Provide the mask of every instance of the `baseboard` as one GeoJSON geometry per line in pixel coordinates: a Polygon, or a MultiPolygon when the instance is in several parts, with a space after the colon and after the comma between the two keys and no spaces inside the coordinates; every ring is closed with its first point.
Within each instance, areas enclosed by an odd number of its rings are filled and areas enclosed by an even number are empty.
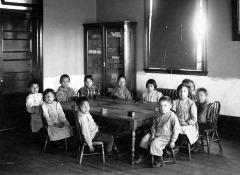
{"type": "Polygon", "coordinates": [[[235,139],[240,140],[240,117],[236,117],[223,115],[220,115],[218,122],[218,132],[220,137],[226,139],[231,140],[235,139]]]}

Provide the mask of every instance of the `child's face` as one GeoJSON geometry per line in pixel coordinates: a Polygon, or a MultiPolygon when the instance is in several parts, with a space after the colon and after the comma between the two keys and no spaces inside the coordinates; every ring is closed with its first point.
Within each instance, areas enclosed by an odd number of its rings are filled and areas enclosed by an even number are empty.
{"type": "Polygon", "coordinates": [[[190,81],[187,85],[189,86],[190,93],[193,94],[195,90],[194,84],[191,82],[190,81]]]}
{"type": "Polygon", "coordinates": [[[124,79],[123,77],[119,79],[118,84],[119,87],[124,87],[126,83],[125,77],[124,79]]]}
{"type": "Polygon", "coordinates": [[[154,90],[155,88],[153,84],[147,84],[147,90],[150,92],[154,90]]]}
{"type": "Polygon", "coordinates": [[[93,83],[94,82],[90,79],[88,77],[85,81],[85,86],[89,88],[92,87],[93,83]]]}
{"type": "Polygon", "coordinates": [[[189,94],[188,89],[188,88],[183,86],[179,91],[179,98],[182,99],[186,99],[188,96],[188,92],[189,94]]]}
{"type": "Polygon", "coordinates": [[[35,94],[39,92],[39,85],[37,84],[32,84],[30,88],[30,92],[33,94],[35,94]]]}
{"type": "Polygon", "coordinates": [[[64,88],[70,87],[69,86],[70,82],[69,78],[66,77],[62,79],[61,84],[64,88]]]}
{"type": "Polygon", "coordinates": [[[49,104],[51,104],[55,99],[55,97],[53,93],[50,92],[48,93],[44,96],[44,101],[49,104]]]}
{"type": "Polygon", "coordinates": [[[159,105],[159,109],[160,113],[165,114],[168,112],[170,112],[170,110],[172,106],[168,101],[160,101],[159,105]]]}
{"type": "Polygon", "coordinates": [[[198,102],[203,103],[207,101],[207,96],[204,92],[200,91],[197,93],[197,96],[198,102]]]}
{"type": "Polygon", "coordinates": [[[84,101],[80,106],[79,104],[79,109],[81,113],[85,114],[89,113],[90,109],[90,106],[88,101],[84,101]]]}

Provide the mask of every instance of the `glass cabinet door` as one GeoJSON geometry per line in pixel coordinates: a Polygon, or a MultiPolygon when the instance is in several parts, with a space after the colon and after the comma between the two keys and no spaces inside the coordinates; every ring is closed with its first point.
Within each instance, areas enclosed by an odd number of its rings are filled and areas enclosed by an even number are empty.
{"type": "Polygon", "coordinates": [[[91,74],[92,75],[94,79],[94,83],[99,89],[102,94],[104,92],[103,81],[103,57],[102,38],[103,40],[102,34],[102,30],[100,29],[89,29],[87,32],[87,71],[87,75],[91,74]]]}
{"type": "Polygon", "coordinates": [[[116,87],[116,83],[117,79],[120,74],[124,74],[124,36],[123,27],[119,28],[107,28],[106,31],[106,85],[107,89],[106,89],[108,93],[112,92],[113,88],[116,87]]]}

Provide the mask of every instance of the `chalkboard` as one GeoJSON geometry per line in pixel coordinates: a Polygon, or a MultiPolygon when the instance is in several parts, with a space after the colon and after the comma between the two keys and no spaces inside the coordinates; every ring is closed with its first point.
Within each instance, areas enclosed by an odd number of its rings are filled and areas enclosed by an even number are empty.
{"type": "Polygon", "coordinates": [[[203,8],[203,0],[147,0],[146,9],[146,52],[147,50],[146,59],[146,70],[165,70],[172,73],[177,70],[187,71],[192,72],[206,72],[206,66],[205,49],[204,47],[205,41],[199,42],[197,38],[196,34],[195,27],[196,18],[199,12],[200,8],[203,8]],[[199,51],[199,43],[201,44],[201,51],[199,51]],[[196,56],[200,52],[202,56],[196,56]]]}

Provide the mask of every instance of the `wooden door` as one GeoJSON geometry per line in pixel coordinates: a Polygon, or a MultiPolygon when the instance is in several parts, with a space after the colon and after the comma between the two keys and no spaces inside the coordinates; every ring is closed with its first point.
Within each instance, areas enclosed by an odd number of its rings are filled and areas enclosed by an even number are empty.
{"type": "Polygon", "coordinates": [[[25,99],[28,92],[28,83],[31,79],[35,78],[39,78],[40,67],[38,59],[38,54],[39,46],[37,37],[38,31],[38,19],[37,14],[33,11],[23,11],[0,9],[0,72],[0,76],[3,80],[1,91],[2,96],[1,101],[4,111],[4,115],[0,118],[1,123],[0,126],[18,125],[26,115],[25,108],[25,99]]]}

